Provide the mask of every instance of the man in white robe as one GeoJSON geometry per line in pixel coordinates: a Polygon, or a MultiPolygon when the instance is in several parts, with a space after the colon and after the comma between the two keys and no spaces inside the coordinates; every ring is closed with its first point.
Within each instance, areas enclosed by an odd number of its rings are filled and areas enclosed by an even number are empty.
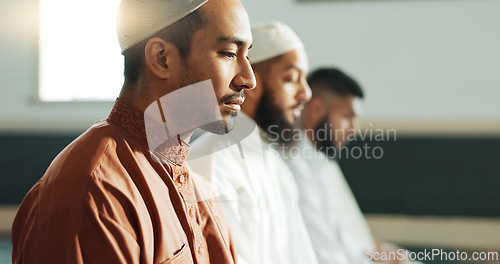
{"type": "Polygon", "coordinates": [[[289,27],[281,23],[272,22],[252,27],[253,46],[248,55],[256,76],[257,87],[246,95],[245,103],[241,106],[244,114],[236,120],[234,131],[222,136],[203,135],[194,142],[189,156],[191,168],[196,172],[208,176],[216,191],[225,215],[229,223],[235,244],[239,263],[264,264],[311,264],[318,263],[298,205],[298,192],[292,174],[274,147],[275,143],[269,135],[271,128],[276,132],[293,127],[301,112],[303,104],[310,99],[311,93],[306,80],[308,69],[308,62],[302,42],[289,27]]]}
{"type": "Polygon", "coordinates": [[[404,263],[402,255],[398,255],[398,247],[388,244],[376,243],[372,235],[369,227],[344,176],[335,159],[359,130],[358,117],[361,111],[360,100],[365,95],[357,82],[338,69],[332,68],[323,68],[312,72],[308,78],[308,82],[312,90],[312,99],[306,104],[301,118],[302,132],[296,145],[291,147],[283,147],[280,151],[295,177],[299,191],[299,202],[319,263],[323,264],[332,263],[370,263],[366,255],[372,255],[376,263],[404,263]],[[392,256],[386,260],[377,257],[391,252],[392,256]]]}
{"type": "Polygon", "coordinates": [[[299,202],[315,251],[319,263],[370,263],[364,252],[374,252],[375,248],[373,238],[365,221],[340,169],[335,161],[329,161],[325,154],[317,150],[309,139],[305,139],[298,142],[296,146],[291,148],[283,154],[291,170],[294,174],[299,191],[299,202]]]}
{"type": "Polygon", "coordinates": [[[295,177],[300,195],[300,205],[319,263],[370,263],[364,252],[375,251],[374,241],[367,224],[346,181],[335,160],[329,160],[323,151],[330,150],[337,146],[342,147],[346,141],[339,136],[337,141],[334,133],[335,129],[342,129],[343,136],[347,137],[357,129],[357,99],[364,97],[361,88],[352,80],[346,81],[348,77],[333,69],[337,74],[332,77],[331,71],[322,69],[312,73],[308,80],[313,92],[312,101],[305,106],[301,122],[305,130],[296,146],[283,147],[281,152],[295,177]],[[344,77],[335,79],[338,75],[344,77]],[[320,75],[319,81],[315,80],[320,75]]]}

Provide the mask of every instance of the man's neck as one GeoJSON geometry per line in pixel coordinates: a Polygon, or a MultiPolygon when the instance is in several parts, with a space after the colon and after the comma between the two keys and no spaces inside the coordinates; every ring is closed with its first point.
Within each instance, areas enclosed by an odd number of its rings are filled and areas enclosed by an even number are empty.
{"type": "Polygon", "coordinates": [[[153,102],[152,100],[147,100],[149,99],[144,92],[144,88],[140,81],[135,82],[137,83],[124,82],[123,86],[119,95],[119,98],[132,106],[139,111],[144,112],[149,105],[149,104],[153,102]]]}
{"type": "Polygon", "coordinates": [[[243,113],[248,117],[255,121],[255,111],[249,111],[251,110],[246,107],[245,108],[245,104],[243,104],[242,107],[241,113],[243,113]]]}
{"type": "MultiPolygon", "coordinates": [[[[144,89],[140,84],[135,84],[125,83],[123,86],[119,96],[120,99],[126,102],[132,106],[139,111],[144,112],[154,101],[153,99],[149,99],[140,92],[144,89]]],[[[179,134],[180,139],[189,144],[192,134],[194,133],[194,129],[179,134]]]]}

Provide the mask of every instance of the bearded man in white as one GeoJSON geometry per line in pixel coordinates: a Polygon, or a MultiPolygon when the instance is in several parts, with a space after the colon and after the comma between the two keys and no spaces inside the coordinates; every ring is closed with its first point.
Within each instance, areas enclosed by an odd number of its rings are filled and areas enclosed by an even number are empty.
{"type": "MultiPolygon", "coordinates": [[[[209,177],[231,229],[236,248],[239,263],[264,264],[313,264],[318,263],[298,205],[298,190],[290,170],[274,148],[275,143],[270,140],[269,131],[271,127],[280,131],[289,131],[295,124],[301,112],[304,103],[310,99],[311,92],[306,80],[308,69],[308,63],[303,44],[295,33],[287,26],[281,23],[272,22],[252,27],[253,46],[248,55],[258,83],[255,89],[246,93],[245,103],[241,105],[244,114],[236,120],[234,130],[223,136],[203,135],[194,142],[190,154],[190,164],[193,171],[209,177]]],[[[235,109],[243,102],[235,102],[235,109]]]]}

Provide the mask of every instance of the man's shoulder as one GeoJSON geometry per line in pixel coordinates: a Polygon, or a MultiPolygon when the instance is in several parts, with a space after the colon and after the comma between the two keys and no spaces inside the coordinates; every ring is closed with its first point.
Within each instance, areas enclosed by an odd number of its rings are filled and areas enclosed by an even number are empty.
{"type": "MultiPolygon", "coordinates": [[[[95,227],[92,232],[98,232],[105,221],[114,221],[127,230],[132,230],[124,215],[130,210],[135,210],[133,206],[141,206],[140,202],[135,204],[134,188],[121,188],[133,185],[133,181],[128,176],[127,171],[120,162],[124,155],[132,155],[134,152],[122,150],[129,139],[120,128],[105,121],[100,121],[94,125],[68,145],[53,161],[41,179],[27,194],[20,207],[13,225],[13,241],[18,251],[28,250],[25,244],[30,246],[61,241],[69,247],[77,235],[88,234],[95,227]]],[[[35,253],[43,257],[43,253],[35,253]]],[[[54,256],[58,253],[52,252],[54,256]]]]}
{"type": "MultiPolygon", "coordinates": [[[[52,162],[40,181],[45,185],[56,185],[63,184],[67,186],[71,186],[78,187],[78,184],[82,184],[87,182],[92,179],[102,177],[100,171],[104,169],[118,171],[123,166],[119,160],[125,155],[134,155],[126,145],[130,144],[129,140],[118,126],[109,123],[105,121],[99,121],[78,137],[59,153],[52,162]]],[[[113,173],[109,172],[115,176],[119,176],[119,173],[113,173]]]]}
{"type": "MultiPolygon", "coordinates": [[[[68,145],[52,162],[43,176],[27,195],[23,204],[28,208],[35,205],[48,212],[66,210],[72,212],[74,208],[78,208],[86,204],[89,196],[101,194],[104,185],[112,188],[132,184],[126,170],[120,162],[124,155],[133,155],[119,149],[121,142],[125,142],[122,133],[118,127],[105,121],[100,121],[94,125],[68,145]]],[[[80,213],[74,212],[74,216],[80,213]]]]}
{"type": "Polygon", "coordinates": [[[115,125],[110,124],[105,121],[100,121],[83,133],[67,146],[55,157],[47,172],[51,172],[52,167],[57,167],[59,171],[66,169],[81,173],[90,174],[93,168],[94,167],[101,162],[101,158],[106,152],[111,151],[116,145],[118,129],[115,125]]]}

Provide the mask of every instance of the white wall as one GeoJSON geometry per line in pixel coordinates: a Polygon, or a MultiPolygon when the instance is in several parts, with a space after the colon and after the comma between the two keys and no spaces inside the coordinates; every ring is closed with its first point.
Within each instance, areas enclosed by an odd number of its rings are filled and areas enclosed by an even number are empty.
{"type": "MultiPolygon", "coordinates": [[[[338,0],[314,2],[302,2],[295,0],[242,0],[247,9],[252,23],[279,19],[293,27],[306,44],[312,70],[318,66],[338,66],[355,77],[363,86],[367,95],[365,102],[365,119],[389,122],[400,121],[411,123],[424,121],[438,127],[444,121],[462,123],[461,129],[470,124],[486,124],[493,130],[499,133],[500,112],[500,1],[494,0],[338,0]]],[[[79,130],[89,126],[93,121],[107,116],[112,103],[70,103],[48,104],[36,102],[37,76],[37,0],[0,0],[0,130],[11,129],[62,129],[79,130]]],[[[75,58],[78,63],[78,54],[67,54],[75,58]]],[[[82,78],[93,77],[82,73],[82,78]]]]}
{"type": "Polygon", "coordinates": [[[252,23],[270,20],[280,20],[290,25],[304,41],[309,54],[311,67],[337,65],[356,77],[366,90],[365,116],[369,118],[384,119],[402,118],[407,119],[483,119],[494,118],[500,122],[500,1],[492,0],[458,0],[364,1],[350,0],[338,1],[303,2],[295,0],[243,0],[249,14],[252,23]]]}

